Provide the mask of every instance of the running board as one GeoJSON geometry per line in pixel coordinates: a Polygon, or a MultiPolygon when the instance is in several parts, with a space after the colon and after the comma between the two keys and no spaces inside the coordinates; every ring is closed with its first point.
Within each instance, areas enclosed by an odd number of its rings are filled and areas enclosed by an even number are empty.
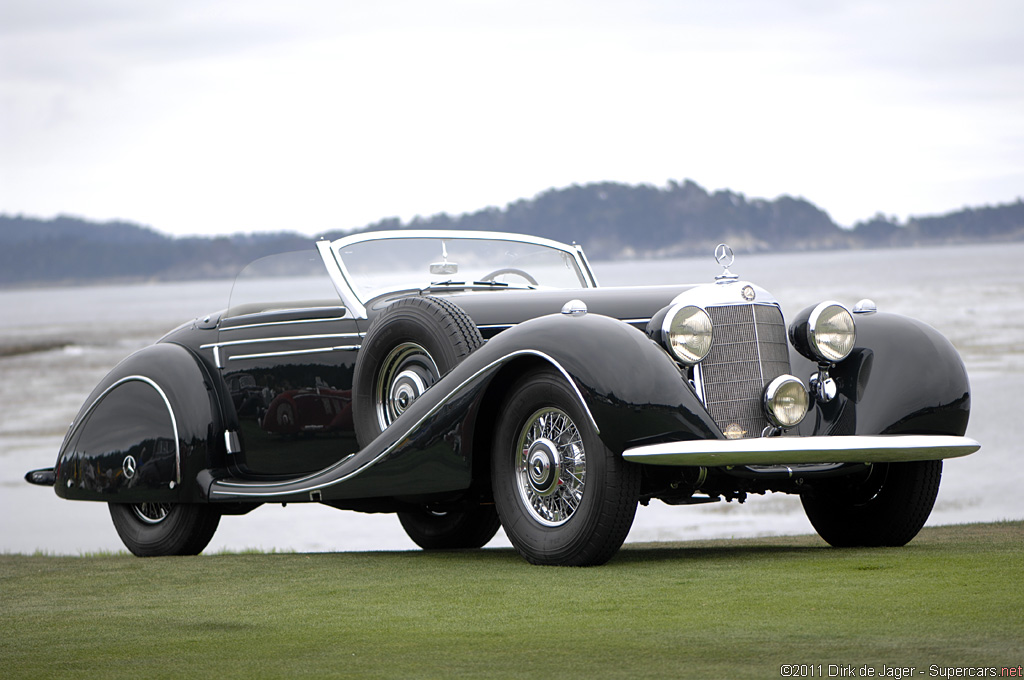
{"type": "Polygon", "coordinates": [[[980,449],[980,444],[971,438],[945,435],[869,435],[863,436],[775,437],[728,440],[694,440],[641,446],[628,449],[622,455],[626,461],[651,465],[716,467],[740,465],[777,465],[815,463],[875,463],[935,460],[965,456],[980,449]]]}

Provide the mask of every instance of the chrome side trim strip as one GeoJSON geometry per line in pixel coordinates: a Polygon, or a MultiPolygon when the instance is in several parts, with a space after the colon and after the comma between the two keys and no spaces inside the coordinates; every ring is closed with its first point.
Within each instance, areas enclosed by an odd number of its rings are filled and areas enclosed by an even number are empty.
{"type": "MultiPolygon", "coordinates": [[[[293,325],[337,322],[345,317],[340,316],[331,318],[301,319],[281,321],[254,323],[234,326],[221,326],[220,331],[226,332],[256,328],[293,325]]],[[[345,309],[340,307],[337,309],[345,309]]]]}
{"type": "MultiPolygon", "coordinates": [[[[89,417],[102,400],[116,388],[128,382],[141,382],[150,386],[156,391],[163,401],[171,420],[175,446],[175,485],[181,485],[181,458],[179,429],[173,408],[165,391],[153,379],[140,375],[131,375],[118,380],[107,388],[90,404],[88,408],[78,420],[75,428],[69,432],[65,439],[68,443],[81,426],[88,421],[89,417]]],[[[61,464],[59,459],[57,465],[61,464]]]]}
{"type": "MultiPolygon", "coordinates": [[[[502,330],[513,328],[519,324],[482,324],[477,327],[482,331],[499,329],[502,330]]],[[[623,323],[631,325],[642,325],[646,326],[650,321],[650,317],[646,318],[620,319],[623,323]]]]}
{"type": "Polygon", "coordinates": [[[216,481],[211,485],[210,491],[211,495],[258,497],[268,497],[301,494],[314,491],[345,482],[370,468],[391,453],[425,422],[431,418],[457,396],[465,388],[490,370],[518,356],[531,355],[539,357],[551,363],[566,379],[576,395],[588,419],[596,432],[600,433],[598,426],[581,392],[564,367],[548,354],[535,350],[518,350],[493,361],[475,372],[461,383],[374,458],[355,470],[338,478],[280,491],[270,489],[277,487],[300,485],[304,482],[311,482],[339,468],[352,457],[351,455],[317,473],[297,479],[274,483],[256,483],[250,482],[216,481]],[[222,487],[230,487],[234,489],[249,489],[236,491],[222,487]]]}
{"type": "Polygon", "coordinates": [[[980,449],[980,444],[972,438],[946,435],[862,435],[856,436],[773,437],[730,440],[699,440],[647,445],[628,449],[622,454],[625,460],[642,464],[674,466],[784,465],[806,463],[856,463],[901,462],[944,459],[968,455],[980,449]]]}
{"type": "Polygon", "coordinates": [[[299,350],[233,355],[228,358],[228,362],[239,360],[289,356],[293,356],[333,352],[336,351],[356,351],[360,349],[362,345],[349,345],[345,346],[339,346],[299,350]]]}
{"type": "Polygon", "coordinates": [[[200,346],[200,349],[207,349],[217,347],[223,348],[225,347],[254,344],[313,340],[335,339],[344,338],[361,338],[365,335],[361,333],[338,333],[336,334],[323,334],[270,337],[228,341],[205,344],[200,346]]]}

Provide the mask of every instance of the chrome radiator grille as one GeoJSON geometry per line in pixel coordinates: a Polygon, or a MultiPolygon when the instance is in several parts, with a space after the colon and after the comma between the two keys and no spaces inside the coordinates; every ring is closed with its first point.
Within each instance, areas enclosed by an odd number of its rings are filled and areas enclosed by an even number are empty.
{"type": "Polygon", "coordinates": [[[790,371],[788,347],[785,327],[781,312],[775,305],[755,305],[710,306],[707,310],[713,325],[711,351],[699,365],[698,378],[706,408],[720,428],[732,437],[759,437],[768,423],[761,404],[764,386],[776,377],[790,371]]]}

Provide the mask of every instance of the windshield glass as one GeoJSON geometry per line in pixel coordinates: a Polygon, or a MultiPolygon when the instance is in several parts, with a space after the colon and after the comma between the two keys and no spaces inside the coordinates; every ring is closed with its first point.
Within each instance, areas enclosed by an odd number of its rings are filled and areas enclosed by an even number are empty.
{"type": "Polygon", "coordinates": [[[398,237],[345,244],[337,252],[349,282],[357,296],[364,302],[382,293],[402,289],[441,287],[492,288],[575,288],[588,287],[572,253],[540,244],[494,239],[430,237],[398,237]]]}

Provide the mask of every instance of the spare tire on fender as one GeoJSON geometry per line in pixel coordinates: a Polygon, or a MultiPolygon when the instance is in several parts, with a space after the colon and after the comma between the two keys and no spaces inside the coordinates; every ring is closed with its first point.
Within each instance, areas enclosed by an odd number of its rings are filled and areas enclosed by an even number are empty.
{"type": "Polygon", "coordinates": [[[359,446],[364,448],[395,420],[427,389],[483,344],[483,338],[471,318],[456,304],[437,297],[420,296],[404,298],[390,305],[375,318],[366,332],[354,370],[352,403],[354,426],[359,446]]]}

